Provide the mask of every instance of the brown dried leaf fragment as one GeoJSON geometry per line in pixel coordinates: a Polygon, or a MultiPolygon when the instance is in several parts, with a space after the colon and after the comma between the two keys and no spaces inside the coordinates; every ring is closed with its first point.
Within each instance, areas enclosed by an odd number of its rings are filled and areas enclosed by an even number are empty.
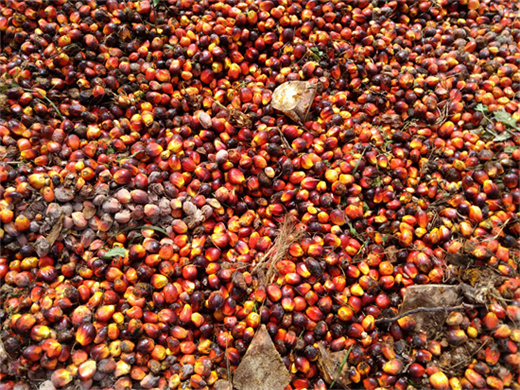
{"type": "MultiPolygon", "coordinates": [[[[404,296],[403,302],[399,309],[400,314],[419,308],[434,308],[451,307],[456,305],[461,301],[460,294],[460,286],[433,284],[431,285],[413,285],[406,288],[404,296]]],[[[410,316],[416,321],[416,329],[421,329],[426,331],[438,329],[438,325],[444,323],[448,314],[447,310],[434,313],[427,312],[411,314],[410,316]]]]}
{"type": "Polygon", "coordinates": [[[185,222],[189,229],[193,229],[200,224],[206,220],[205,216],[203,212],[199,209],[190,201],[185,201],[183,204],[183,210],[186,216],[183,220],[185,222]]]}
{"type": "Polygon", "coordinates": [[[325,381],[330,384],[334,382],[335,384],[340,385],[347,390],[351,382],[348,375],[349,367],[347,362],[349,351],[345,350],[335,352],[331,352],[326,349],[323,342],[318,344],[319,350],[319,356],[317,362],[318,367],[325,381]]]}
{"type": "Polygon", "coordinates": [[[35,249],[39,257],[45,256],[50,250],[52,246],[60,236],[63,225],[64,215],[62,214],[54,225],[49,233],[46,238],[41,238],[36,241],[35,245],[35,249]]]}
{"type": "Polygon", "coordinates": [[[266,327],[263,323],[256,332],[254,337],[242,361],[236,370],[233,382],[233,386],[240,390],[282,390],[290,383],[291,377],[274,345],[267,331],[266,327]]]}

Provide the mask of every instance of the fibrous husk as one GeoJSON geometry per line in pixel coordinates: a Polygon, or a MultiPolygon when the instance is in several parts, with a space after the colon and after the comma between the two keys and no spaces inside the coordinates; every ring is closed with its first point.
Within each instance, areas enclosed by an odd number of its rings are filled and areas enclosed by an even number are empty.
{"type": "Polygon", "coordinates": [[[281,226],[278,230],[276,237],[272,245],[261,260],[256,265],[253,271],[257,274],[262,274],[261,283],[266,281],[269,282],[275,277],[276,269],[276,264],[285,257],[291,245],[304,237],[305,233],[302,229],[298,228],[295,222],[291,220],[289,214],[284,220],[281,226]],[[265,275],[264,273],[264,268],[268,262],[270,264],[265,275]]]}
{"type": "Polygon", "coordinates": [[[396,114],[382,114],[380,117],[381,123],[386,124],[388,124],[393,127],[401,127],[403,123],[402,122],[401,116],[396,114]]]}
{"type": "Polygon", "coordinates": [[[304,122],[311,106],[317,91],[317,85],[306,81],[288,81],[277,87],[273,93],[271,104],[273,108],[283,113],[296,122],[300,123],[304,122]]]}
{"type": "Polygon", "coordinates": [[[317,365],[325,381],[330,384],[333,382],[338,385],[342,386],[343,388],[348,389],[351,382],[348,376],[349,366],[346,361],[349,352],[345,350],[334,352],[329,352],[322,342],[318,344],[320,356],[317,361],[317,365]]]}
{"type": "Polygon", "coordinates": [[[235,372],[233,386],[240,390],[282,390],[290,383],[291,377],[274,345],[267,331],[266,327],[263,323],[256,332],[254,337],[244,357],[235,372]]]}
{"type": "Polygon", "coordinates": [[[184,221],[190,229],[194,228],[205,221],[205,216],[203,212],[199,209],[190,201],[185,201],[183,204],[183,210],[186,215],[184,221]]]}
{"type": "Polygon", "coordinates": [[[252,121],[250,117],[250,115],[246,114],[235,108],[231,107],[227,109],[228,116],[228,120],[230,124],[236,127],[242,128],[246,128],[250,129],[252,126],[252,121]]]}
{"type": "MultiPolygon", "coordinates": [[[[458,286],[433,284],[431,285],[413,285],[406,288],[403,301],[398,314],[401,314],[419,308],[435,308],[456,306],[460,301],[460,289],[458,286]]],[[[427,312],[410,314],[410,317],[414,319],[416,323],[416,329],[421,329],[425,331],[437,329],[439,325],[444,323],[449,312],[447,311],[441,311],[434,313],[427,312]]]]}

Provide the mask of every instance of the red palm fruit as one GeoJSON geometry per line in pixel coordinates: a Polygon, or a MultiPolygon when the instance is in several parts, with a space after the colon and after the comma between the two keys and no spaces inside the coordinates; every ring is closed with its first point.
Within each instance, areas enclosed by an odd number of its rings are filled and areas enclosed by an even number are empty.
{"type": "Polygon", "coordinates": [[[428,350],[432,355],[436,356],[440,356],[442,349],[441,343],[439,341],[433,340],[429,342],[428,346],[428,350]]]}
{"type": "Polygon", "coordinates": [[[451,326],[457,326],[461,324],[464,320],[464,317],[461,312],[455,311],[453,312],[451,312],[446,320],[446,325],[451,326]]]}
{"type": "Polygon", "coordinates": [[[498,362],[500,358],[500,353],[495,345],[490,345],[492,346],[487,347],[484,354],[485,359],[486,363],[492,366],[498,363],[498,362]]]}
{"type": "Polygon", "coordinates": [[[330,214],[330,220],[332,224],[339,226],[341,226],[345,224],[345,213],[341,210],[335,209],[337,210],[333,210],[330,214]]]}
{"type": "Polygon", "coordinates": [[[486,379],[486,384],[492,389],[502,390],[504,389],[504,385],[502,381],[498,378],[494,376],[487,376],[486,379]]]}
{"type": "Polygon", "coordinates": [[[364,331],[363,327],[358,323],[352,323],[354,324],[350,324],[347,330],[347,333],[349,337],[356,338],[361,338],[362,335],[364,331]]]}
{"type": "Polygon", "coordinates": [[[296,369],[304,374],[305,374],[309,371],[310,367],[310,363],[306,358],[302,356],[298,356],[295,360],[294,364],[296,369]]]}
{"type": "Polygon", "coordinates": [[[26,230],[29,229],[30,225],[30,221],[29,220],[25,215],[21,214],[17,216],[14,223],[14,227],[16,230],[17,231],[21,232],[26,230]]]}
{"type": "Polygon", "coordinates": [[[446,390],[450,389],[449,381],[447,376],[446,376],[443,372],[439,371],[430,376],[429,381],[430,379],[430,383],[435,389],[440,390],[446,390]]]}
{"type": "Polygon", "coordinates": [[[505,324],[503,324],[498,327],[493,334],[494,337],[497,338],[501,339],[502,338],[509,338],[512,332],[509,326],[505,324]]]}
{"type": "Polygon", "coordinates": [[[468,337],[465,332],[461,329],[456,329],[458,330],[451,330],[447,332],[447,339],[450,344],[453,345],[457,346],[462,344],[467,341],[468,337]]]}
{"type": "Polygon", "coordinates": [[[389,360],[388,362],[384,363],[383,368],[382,368],[385,373],[392,375],[396,375],[400,374],[403,370],[404,369],[404,365],[402,361],[396,358],[396,359],[389,360]]]}
{"type": "Polygon", "coordinates": [[[470,382],[476,387],[478,388],[482,388],[486,387],[486,382],[484,378],[472,369],[467,369],[465,372],[465,378],[470,382]]]}
{"type": "Polygon", "coordinates": [[[381,351],[383,355],[387,360],[391,360],[395,358],[396,356],[395,349],[394,351],[393,345],[386,343],[384,343],[381,347],[381,351]]]}
{"type": "Polygon", "coordinates": [[[191,320],[192,313],[192,309],[190,305],[189,304],[185,304],[183,308],[179,314],[179,319],[181,323],[185,323],[186,324],[190,322],[191,320]]]}
{"type": "Polygon", "coordinates": [[[245,177],[243,173],[243,172],[236,168],[233,168],[227,173],[229,182],[233,184],[241,184],[245,182],[245,177]]]}
{"type": "Polygon", "coordinates": [[[70,383],[73,379],[74,377],[73,373],[69,370],[67,369],[61,368],[55,371],[54,371],[51,377],[52,384],[56,387],[63,387],[70,383]]]}
{"type": "Polygon", "coordinates": [[[22,314],[16,321],[14,325],[14,329],[17,333],[22,334],[29,334],[32,328],[36,323],[36,318],[31,314],[22,314]]]}
{"type": "Polygon", "coordinates": [[[30,334],[30,336],[33,341],[39,342],[50,337],[51,331],[47,326],[43,325],[36,325],[31,329],[30,334]]]}
{"type": "Polygon", "coordinates": [[[483,218],[482,211],[478,206],[472,205],[471,207],[470,205],[469,215],[469,219],[471,222],[478,223],[482,222],[483,218]]]}
{"type": "MultiPolygon", "coordinates": [[[[513,367],[519,367],[520,365],[520,357],[516,352],[506,355],[504,359],[505,362],[513,367]]],[[[516,351],[517,349],[516,345],[511,341],[508,344],[509,350],[513,350],[512,349],[516,351]]]]}
{"type": "Polygon", "coordinates": [[[78,374],[79,378],[83,381],[87,381],[93,377],[97,370],[97,363],[93,360],[88,360],[84,362],[78,367],[78,374]]]}
{"type": "Polygon", "coordinates": [[[116,183],[122,185],[126,185],[130,183],[132,179],[132,173],[127,169],[120,169],[114,174],[113,178],[116,183]]]}
{"type": "Polygon", "coordinates": [[[408,373],[413,377],[418,378],[422,377],[425,373],[426,372],[425,368],[421,365],[417,363],[413,363],[408,369],[408,373]]]}
{"type": "Polygon", "coordinates": [[[297,296],[297,297],[294,298],[294,310],[299,312],[304,311],[307,306],[307,302],[306,302],[305,298],[297,296]]]}
{"type": "Polygon", "coordinates": [[[77,329],[76,334],[76,340],[80,345],[85,346],[93,342],[96,336],[96,330],[94,326],[90,323],[84,323],[77,329]]]}
{"type": "Polygon", "coordinates": [[[94,318],[97,321],[103,322],[107,322],[111,319],[113,314],[114,314],[116,308],[115,305],[103,305],[97,309],[94,318]]]}
{"type": "MultiPolygon", "coordinates": [[[[317,304],[318,307],[322,313],[327,314],[332,310],[332,306],[333,304],[332,299],[328,296],[327,296],[320,298],[320,299],[317,304]]],[[[370,324],[371,320],[373,322],[374,318],[372,317],[367,320],[366,325],[369,329],[372,325],[370,324]]],[[[366,317],[370,317],[372,316],[368,316],[366,317]]]]}
{"type": "Polygon", "coordinates": [[[324,316],[322,312],[317,307],[313,306],[306,308],[306,314],[309,319],[313,321],[317,322],[322,320],[324,316]]]}
{"type": "Polygon", "coordinates": [[[43,351],[41,346],[35,345],[31,345],[26,347],[23,351],[22,356],[26,359],[35,362],[39,360],[40,360],[43,355],[43,351]]]}
{"type": "Polygon", "coordinates": [[[495,313],[491,312],[488,312],[485,316],[482,321],[483,326],[487,329],[490,330],[496,329],[499,323],[499,320],[495,313]]]}

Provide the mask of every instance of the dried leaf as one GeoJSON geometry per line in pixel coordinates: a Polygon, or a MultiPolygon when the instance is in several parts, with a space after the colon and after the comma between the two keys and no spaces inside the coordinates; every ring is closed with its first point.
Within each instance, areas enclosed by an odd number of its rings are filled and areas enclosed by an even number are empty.
{"type": "Polygon", "coordinates": [[[233,386],[240,390],[282,390],[290,383],[291,377],[274,345],[267,331],[266,327],[263,323],[256,332],[254,337],[244,357],[236,370],[233,382],[233,386]]]}
{"type": "Polygon", "coordinates": [[[8,359],[8,356],[5,350],[2,340],[0,340],[0,362],[4,361],[8,359]]]}
{"type": "Polygon", "coordinates": [[[319,368],[324,380],[329,384],[334,383],[340,385],[347,390],[351,382],[348,375],[349,367],[347,360],[350,351],[344,350],[336,352],[329,352],[325,347],[322,341],[318,346],[320,352],[317,362],[318,368],[319,368]]]}
{"type": "Polygon", "coordinates": [[[512,138],[512,134],[508,132],[505,131],[499,134],[494,137],[493,136],[493,141],[496,142],[502,142],[507,140],[511,138],[512,138]]]}
{"type": "MultiPolygon", "coordinates": [[[[459,286],[435,284],[430,285],[413,285],[406,288],[404,296],[403,302],[399,309],[399,314],[401,314],[417,308],[431,308],[456,306],[460,300],[460,290],[459,286]]],[[[416,321],[416,329],[421,329],[425,331],[438,329],[439,324],[443,324],[448,313],[441,311],[437,313],[427,313],[429,312],[411,314],[410,316],[416,321]]]]}
{"type": "Polygon", "coordinates": [[[396,263],[397,261],[397,257],[396,255],[398,251],[396,247],[392,245],[392,246],[387,247],[386,251],[385,251],[388,261],[392,263],[396,263]]]}
{"type": "Polygon", "coordinates": [[[266,276],[268,282],[275,276],[276,264],[283,259],[292,244],[303,238],[305,234],[303,230],[296,228],[296,224],[287,216],[278,231],[273,244],[267,252],[262,260],[258,262],[253,271],[256,273],[266,265],[266,261],[270,263],[266,276]]]}
{"type": "Polygon", "coordinates": [[[233,390],[233,388],[230,382],[226,380],[222,379],[218,379],[214,384],[214,389],[217,390],[233,390]]]}
{"type": "Polygon", "coordinates": [[[60,235],[63,227],[64,214],[63,216],[62,214],[46,238],[49,243],[50,246],[52,246],[60,235]]]}
{"type": "Polygon", "coordinates": [[[394,127],[397,127],[402,126],[403,123],[400,115],[394,114],[382,114],[380,117],[381,122],[385,124],[388,124],[394,127]]]}

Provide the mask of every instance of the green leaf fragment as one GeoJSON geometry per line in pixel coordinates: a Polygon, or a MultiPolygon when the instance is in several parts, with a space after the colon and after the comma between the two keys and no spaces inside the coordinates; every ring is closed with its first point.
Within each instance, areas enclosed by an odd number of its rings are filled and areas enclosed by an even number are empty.
{"type": "Polygon", "coordinates": [[[126,254],[126,249],[122,247],[116,247],[107,251],[103,256],[104,259],[109,260],[110,260],[116,257],[117,256],[124,257],[126,254]]]}
{"type": "Polygon", "coordinates": [[[507,132],[503,132],[501,133],[496,135],[493,139],[494,142],[502,142],[507,140],[511,138],[513,136],[509,133],[507,132]]]}
{"type": "Polygon", "coordinates": [[[495,119],[499,122],[510,127],[517,129],[517,123],[515,119],[507,112],[503,110],[499,110],[501,111],[495,111],[494,114],[495,119]]]}

